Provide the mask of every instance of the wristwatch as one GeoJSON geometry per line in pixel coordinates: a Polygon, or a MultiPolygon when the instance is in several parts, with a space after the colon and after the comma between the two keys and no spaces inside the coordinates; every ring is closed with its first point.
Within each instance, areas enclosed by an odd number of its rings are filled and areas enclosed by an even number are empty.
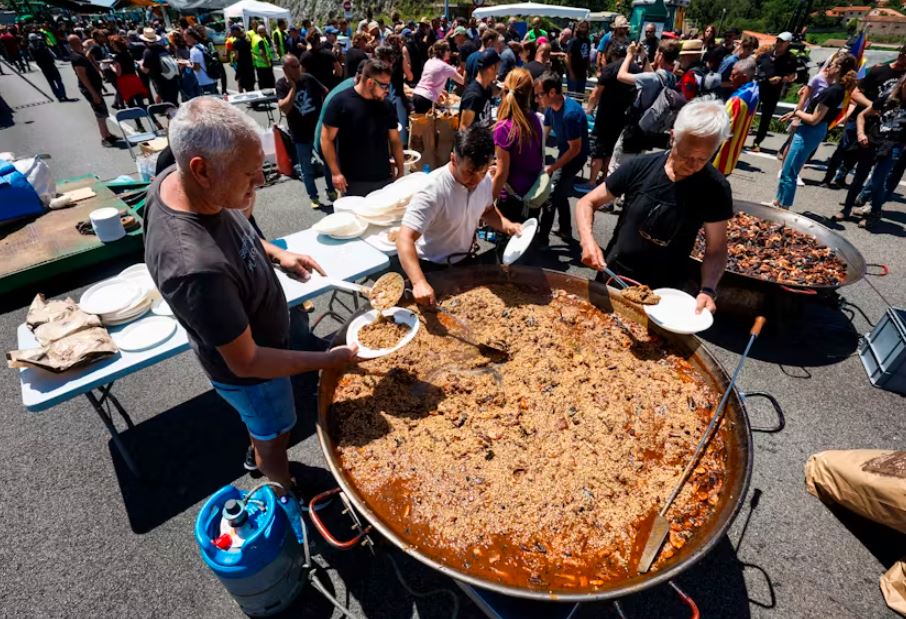
{"type": "Polygon", "coordinates": [[[716,290],[710,287],[702,287],[700,290],[700,294],[705,294],[709,296],[716,301],[718,296],[716,290]]]}

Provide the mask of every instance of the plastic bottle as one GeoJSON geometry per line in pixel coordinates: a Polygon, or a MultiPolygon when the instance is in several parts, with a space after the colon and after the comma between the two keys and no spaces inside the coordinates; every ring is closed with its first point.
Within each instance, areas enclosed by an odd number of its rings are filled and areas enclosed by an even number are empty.
{"type": "Polygon", "coordinates": [[[222,550],[238,550],[244,543],[246,539],[252,535],[254,528],[244,504],[232,499],[224,504],[220,526],[220,535],[212,542],[222,550]]]}
{"type": "Polygon", "coordinates": [[[429,163],[428,165],[427,163],[423,165],[422,171],[427,174],[430,173],[431,169],[429,163]]]}

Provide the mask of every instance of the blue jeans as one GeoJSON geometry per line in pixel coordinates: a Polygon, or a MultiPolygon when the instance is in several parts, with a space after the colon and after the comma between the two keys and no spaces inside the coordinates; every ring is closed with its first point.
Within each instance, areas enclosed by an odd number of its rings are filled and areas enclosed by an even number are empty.
{"type": "MultiPolygon", "coordinates": [[[[895,148],[893,152],[893,161],[891,169],[888,173],[886,177],[884,202],[889,201],[893,195],[906,170],[906,157],[904,157],[905,148],[895,148]]],[[[859,196],[858,201],[865,203],[872,199],[873,189],[873,181],[874,175],[870,174],[867,181],[859,196]]]]}
{"type": "Polygon", "coordinates": [[[872,147],[862,152],[844,204],[844,213],[849,214],[854,205],[857,195],[863,191],[863,187],[869,190],[871,198],[871,217],[875,218],[880,217],[883,205],[888,198],[888,179],[896,161],[896,150],[892,151],[884,155],[876,156],[872,147]],[[870,183],[866,185],[866,179],[874,165],[870,183]]]}
{"type": "Polygon", "coordinates": [[[227,384],[211,381],[214,388],[220,396],[230,404],[239,414],[253,438],[264,441],[272,440],[291,430],[296,422],[295,404],[290,377],[283,377],[251,385],[239,385],[227,384]]]}
{"type": "Polygon", "coordinates": [[[391,94],[391,101],[394,107],[397,116],[398,122],[401,126],[400,135],[404,150],[409,147],[408,141],[409,137],[408,130],[408,115],[409,115],[407,103],[405,97],[399,95],[392,91],[391,94]]]}
{"type": "MultiPolygon", "coordinates": [[[[307,192],[311,200],[317,200],[319,194],[315,182],[315,177],[314,166],[312,165],[313,149],[313,143],[296,143],[295,145],[302,178],[304,184],[307,192]]],[[[332,182],[330,171],[325,166],[325,173],[324,175],[327,193],[331,193],[335,192],[332,182]]]]}
{"type": "Polygon", "coordinates": [[[783,166],[776,193],[776,199],[783,208],[789,208],[793,202],[796,190],[796,178],[815,149],[827,134],[827,122],[822,122],[814,126],[802,123],[798,128],[793,138],[783,166]]]}

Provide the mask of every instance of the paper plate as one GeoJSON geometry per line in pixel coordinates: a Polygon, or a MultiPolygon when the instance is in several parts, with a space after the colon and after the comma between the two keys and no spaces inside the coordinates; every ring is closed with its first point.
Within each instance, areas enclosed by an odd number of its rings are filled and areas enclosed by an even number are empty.
{"type": "Polygon", "coordinates": [[[159,316],[163,316],[170,317],[174,316],[172,310],[167,302],[161,298],[156,300],[153,304],[151,308],[152,313],[159,316]]]}
{"type": "Polygon", "coordinates": [[[144,263],[138,263],[124,269],[120,274],[120,277],[127,277],[134,274],[138,273],[142,273],[150,275],[147,265],[144,263]]]}
{"type": "Polygon", "coordinates": [[[655,305],[645,305],[644,310],[650,319],[656,324],[666,330],[679,334],[694,334],[708,329],[713,323],[713,316],[710,311],[704,310],[699,314],[695,314],[696,301],[694,297],[680,290],[669,288],[660,288],[652,291],[662,299],[655,305]]]}
{"type": "Polygon", "coordinates": [[[99,315],[117,313],[129,307],[142,296],[142,289],[133,282],[127,279],[117,277],[98,283],[86,290],[81,297],[79,303],[80,308],[87,313],[99,315]]]}
{"type": "Polygon", "coordinates": [[[521,235],[512,237],[507,244],[504,251],[502,259],[503,264],[507,265],[511,264],[520,258],[529,247],[537,231],[538,226],[538,222],[536,218],[531,218],[522,223],[523,230],[521,235]]]}
{"type": "Polygon", "coordinates": [[[139,318],[148,312],[154,303],[154,299],[149,295],[140,298],[139,302],[127,309],[117,313],[111,314],[105,314],[100,317],[102,322],[106,326],[114,326],[126,324],[139,318]]]}
{"type": "Polygon", "coordinates": [[[172,318],[160,316],[153,316],[131,324],[113,336],[114,341],[121,350],[128,351],[142,351],[156,346],[170,338],[176,330],[177,322],[172,318]]]}
{"type": "Polygon", "coordinates": [[[364,327],[374,322],[377,318],[377,310],[372,310],[359,316],[352,321],[347,330],[346,340],[348,344],[354,343],[359,347],[358,357],[362,359],[372,359],[390,354],[406,345],[414,338],[418,331],[420,323],[416,314],[406,308],[392,307],[383,312],[384,317],[391,317],[395,322],[409,326],[410,330],[394,347],[375,350],[364,346],[358,339],[359,331],[364,327]]]}
{"type": "Polygon", "coordinates": [[[389,232],[393,229],[399,229],[399,226],[380,229],[364,238],[365,242],[366,241],[376,248],[386,253],[397,251],[396,243],[388,238],[389,232]]]}
{"type": "Polygon", "coordinates": [[[360,196],[342,196],[333,202],[333,208],[335,213],[346,212],[354,212],[364,204],[366,199],[360,196]]]}
{"type": "Polygon", "coordinates": [[[335,238],[353,238],[361,234],[367,227],[367,223],[358,218],[354,213],[348,212],[332,213],[325,217],[313,225],[311,228],[319,233],[331,236],[335,238]]]}

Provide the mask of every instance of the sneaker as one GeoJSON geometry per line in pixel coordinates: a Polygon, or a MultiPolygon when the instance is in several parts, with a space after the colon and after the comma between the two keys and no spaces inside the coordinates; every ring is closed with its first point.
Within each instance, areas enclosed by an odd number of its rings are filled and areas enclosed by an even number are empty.
{"type": "Polygon", "coordinates": [[[329,191],[331,192],[327,192],[327,197],[330,202],[334,202],[338,199],[338,195],[336,191],[329,191]]]}
{"type": "Polygon", "coordinates": [[[804,187],[805,185],[804,181],[802,180],[801,176],[797,176],[796,181],[796,185],[799,187],[804,187]]]}
{"type": "Polygon", "coordinates": [[[853,214],[858,217],[869,217],[871,214],[871,206],[865,205],[855,207],[852,211],[853,214]]]}
{"type": "Polygon", "coordinates": [[[250,472],[254,472],[258,471],[255,456],[254,448],[250,445],[247,450],[243,464],[244,469],[250,472]]]}
{"type": "Polygon", "coordinates": [[[322,204],[319,198],[312,198],[311,201],[311,208],[314,209],[318,209],[322,207],[322,204]]]}

